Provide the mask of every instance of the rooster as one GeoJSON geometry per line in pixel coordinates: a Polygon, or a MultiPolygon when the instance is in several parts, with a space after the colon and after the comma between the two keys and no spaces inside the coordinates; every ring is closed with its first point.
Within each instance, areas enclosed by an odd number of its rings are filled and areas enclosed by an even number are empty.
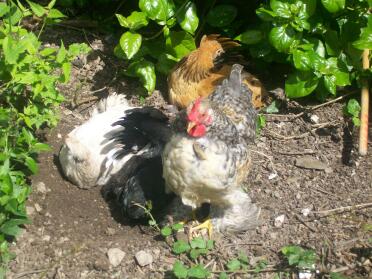
{"type": "MultiPolygon", "coordinates": [[[[204,35],[201,40],[199,48],[193,51],[177,63],[168,76],[169,98],[170,103],[180,108],[186,108],[188,105],[199,97],[205,97],[211,94],[215,89],[217,85],[221,84],[222,80],[230,75],[232,63],[241,63],[242,58],[234,53],[239,45],[239,43],[228,38],[221,37],[220,35],[204,35]]],[[[244,70],[242,80],[248,87],[252,95],[253,105],[256,109],[263,107],[267,97],[267,92],[262,84],[256,77],[245,71],[244,70]]]]}
{"type": "Polygon", "coordinates": [[[254,142],[256,127],[256,111],[252,105],[250,89],[241,81],[244,76],[241,65],[236,64],[232,66],[230,76],[223,81],[221,85],[217,86],[214,92],[206,98],[199,98],[180,114],[175,122],[173,135],[166,145],[162,155],[163,161],[163,176],[165,180],[167,190],[181,197],[183,203],[195,209],[199,207],[204,203],[211,203],[210,215],[211,219],[193,229],[208,228],[210,235],[213,227],[219,231],[244,231],[257,225],[257,221],[260,211],[251,201],[247,193],[242,190],[241,186],[247,175],[250,165],[249,145],[254,142]]]}

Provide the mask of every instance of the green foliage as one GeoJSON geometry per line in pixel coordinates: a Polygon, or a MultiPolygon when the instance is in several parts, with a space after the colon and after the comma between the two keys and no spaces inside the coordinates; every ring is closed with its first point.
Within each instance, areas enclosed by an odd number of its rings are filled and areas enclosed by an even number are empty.
{"type": "Polygon", "coordinates": [[[38,172],[37,153],[50,150],[49,146],[40,142],[34,135],[35,131],[42,127],[52,127],[56,125],[58,118],[56,114],[56,109],[63,100],[63,96],[57,91],[56,86],[58,82],[67,82],[70,76],[71,62],[77,54],[88,51],[88,46],[77,44],[70,45],[67,50],[61,42],[61,48],[43,48],[39,39],[41,29],[38,36],[21,27],[20,22],[25,16],[34,16],[42,18],[43,25],[54,22],[65,16],[53,7],[56,1],[52,0],[46,7],[27,0],[28,8],[20,3],[16,4],[12,1],[5,3],[0,3],[0,14],[4,17],[0,27],[0,46],[2,50],[0,54],[0,154],[0,235],[1,265],[5,265],[10,258],[5,238],[17,236],[22,225],[29,223],[25,209],[25,202],[31,190],[27,183],[28,176],[38,172]]]}
{"type": "Polygon", "coordinates": [[[315,251],[311,250],[303,249],[302,247],[290,245],[282,248],[282,252],[288,261],[289,266],[294,266],[300,269],[314,270],[317,257],[315,251]]]}
{"type": "Polygon", "coordinates": [[[353,99],[350,99],[344,108],[344,113],[348,116],[352,117],[352,120],[355,126],[360,126],[360,114],[361,108],[357,100],[353,99]]]}

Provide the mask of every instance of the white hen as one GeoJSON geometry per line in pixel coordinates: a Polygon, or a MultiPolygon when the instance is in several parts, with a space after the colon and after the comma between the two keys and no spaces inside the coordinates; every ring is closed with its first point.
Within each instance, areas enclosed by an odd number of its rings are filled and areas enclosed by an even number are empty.
{"type": "Polygon", "coordinates": [[[104,185],[112,175],[119,171],[124,164],[131,158],[131,154],[124,156],[118,160],[110,160],[112,154],[116,152],[115,143],[111,136],[124,129],[119,125],[112,125],[126,115],[125,111],[132,108],[128,104],[125,96],[113,94],[106,99],[101,100],[94,109],[89,120],[77,127],[68,134],[65,139],[59,154],[59,159],[63,172],[67,179],[81,188],[89,188],[98,185],[104,185]]]}

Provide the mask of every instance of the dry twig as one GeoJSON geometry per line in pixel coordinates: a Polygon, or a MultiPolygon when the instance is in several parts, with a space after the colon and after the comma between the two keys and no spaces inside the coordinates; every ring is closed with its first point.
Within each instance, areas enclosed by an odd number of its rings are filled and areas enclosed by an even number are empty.
{"type": "Polygon", "coordinates": [[[372,207],[372,202],[370,203],[366,203],[349,206],[341,207],[333,209],[327,210],[318,211],[314,211],[311,213],[322,215],[322,217],[327,216],[333,214],[339,214],[348,211],[356,210],[357,209],[362,209],[372,207]]]}

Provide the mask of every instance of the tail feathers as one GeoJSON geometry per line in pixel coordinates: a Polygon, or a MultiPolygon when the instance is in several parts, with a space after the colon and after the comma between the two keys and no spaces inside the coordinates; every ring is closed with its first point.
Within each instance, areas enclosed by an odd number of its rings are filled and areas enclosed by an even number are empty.
{"type": "Polygon", "coordinates": [[[127,100],[125,95],[115,93],[111,95],[104,99],[100,100],[93,110],[91,114],[92,116],[115,108],[122,108],[120,109],[125,110],[130,107],[127,100]]]}

